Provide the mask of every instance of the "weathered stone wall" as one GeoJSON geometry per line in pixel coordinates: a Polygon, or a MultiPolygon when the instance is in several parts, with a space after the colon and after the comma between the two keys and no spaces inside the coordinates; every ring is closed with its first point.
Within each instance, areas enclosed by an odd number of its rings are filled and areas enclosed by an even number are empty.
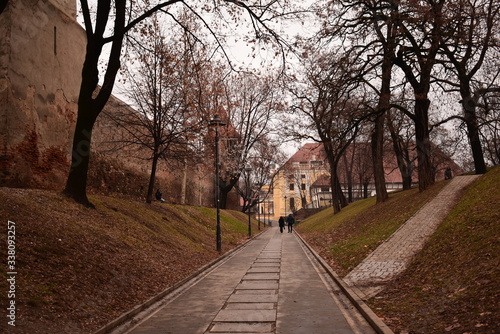
{"type": "Polygon", "coordinates": [[[73,126],[76,119],[78,93],[81,75],[75,70],[80,69],[84,59],[85,37],[84,32],[74,19],[74,13],[68,13],[58,2],[29,0],[11,0],[0,18],[0,34],[2,38],[0,53],[1,60],[0,79],[0,105],[1,163],[0,184],[8,186],[29,186],[51,188],[62,184],[68,168],[68,159],[73,126]]]}
{"type": "MultiPolygon", "coordinates": [[[[69,169],[71,147],[77,112],[77,104],[81,78],[81,70],[85,55],[86,38],[84,30],[75,20],[76,0],[10,0],[6,9],[0,16],[0,186],[45,188],[61,190],[64,186],[69,169]]],[[[93,129],[91,163],[89,173],[89,189],[103,193],[121,193],[136,196],[145,196],[150,169],[150,163],[122,150],[109,152],[109,146],[100,145],[118,138],[120,131],[102,112],[93,129]]],[[[208,164],[208,170],[203,166],[188,166],[186,182],[186,204],[213,206],[213,174],[210,170],[213,164],[208,164]]],[[[181,203],[181,190],[184,177],[184,166],[174,165],[159,164],[156,187],[161,188],[165,198],[172,202],[181,203]]],[[[113,97],[105,108],[112,111],[117,101],[113,97]]]]}

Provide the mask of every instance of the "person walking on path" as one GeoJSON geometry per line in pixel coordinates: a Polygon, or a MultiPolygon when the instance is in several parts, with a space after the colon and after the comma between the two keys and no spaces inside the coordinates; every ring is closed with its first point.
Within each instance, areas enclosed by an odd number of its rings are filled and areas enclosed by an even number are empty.
{"type": "Polygon", "coordinates": [[[294,218],[292,214],[289,214],[288,218],[287,216],[288,233],[292,233],[293,230],[294,218]]]}
{"type": "Polygon", "coordinates": [[[285,224],[285,221],[283,216],[280,216],[279,221],[280,232],[283,233],[284,228],[285,224]]]}

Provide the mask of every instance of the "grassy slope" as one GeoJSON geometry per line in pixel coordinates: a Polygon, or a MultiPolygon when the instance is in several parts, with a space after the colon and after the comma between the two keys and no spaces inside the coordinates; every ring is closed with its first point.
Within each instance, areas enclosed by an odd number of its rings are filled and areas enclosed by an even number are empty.
{"type": "Polygon", "coordinates": [[[344,276],[358,264],[372,251],[393,233],[423,205],[439,192],[446,183],[442,182],[436,184],[426,192],[420,193],[415,189],[403,192],[391,193],[388,201],[382,204],[375,205],[375,197],[355,202],[349,205],[338,214],[334,216],[332,209],[325,210],[309,218],[299,225],[297,229],[310,244],[315,247],[324,259],[336,270],[339,275],[344,276]]]}
{"type": "MultiPolygon", "coordinates": [[[[442,224],[405,272],[396,280],[388,284],[385,291],[369,301],[370,305],[397,334],[402,331],[412,333],[500,333],[500,327],[499,241],[500,223],[500,167],[488,173],[466,191],[457,206],[442,224]]],[[[324,212],[310,218],[298,229],[343,276],[358,263],[387,236],[391,233],[424,202],[445,183],[441,182],[422,194],[415,191],[392,194],[390,202],[375,206],[368,200],[349,206],[342,215],[335,216],[324,212]]]]}
{"type": "MultiPolygon", "coordinates": [[[[16,299],[17,313],[16,328],[7,328],[11,333],[75,333],[92,332],[117,316],[165,289],[219,256],[215,249],[215,210],[206,208],[155,203],[151,205],[104,196],[91,196],[91,201],[96,205],[96,209],[88,209],[76,204],[59,194],[47,191],[0,188],[0,213],[4,226],[0,231],[2,245],[7,238],[6,231],[7,219],[16,222],[16,299]]],[[[222,211],[221,218],[223,252],[233,248],[246,239],[247,229],[247,216],[237,212],[222,211]]],[[[2,246],[0,250],[1,263],[0,274],[0,306],[4,311],[7,305],[6,258],[6,248],[2,246]]],[[[0,333],[8,326],[1,311],[0,333]]]]}
{"type": "Polygon", "coordinates": [[[488,173],[465,192],[460,202],[440,226],[423,250],[418,255],[403,275],[389,285],[385,291],[370,302],[371,306],[386,317],[386,321],[392,324],[395,329],[408,329],[413,333],[500,333],[500,186],[500,167],[488,173]]]}

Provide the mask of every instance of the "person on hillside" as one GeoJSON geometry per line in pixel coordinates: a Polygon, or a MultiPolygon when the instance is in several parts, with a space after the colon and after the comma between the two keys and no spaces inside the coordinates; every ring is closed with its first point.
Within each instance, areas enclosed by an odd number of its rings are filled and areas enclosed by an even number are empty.
{"type": "Polygon", "coordinates": [[[283,216],[280,216],[279,221],[280,232],[283,233],[284,228],[285,224],[285,221],[283,216]]]}
{"type": "Polygon", "coordinates": [[[452,171],[450,167],[447,167],[444,174],[445,174],[445,180],[448,180],[452,178],[452,171]]]}
{"type": "Polygon", "coordinates": [[[161,202],[161,203],[165,203],[165,201],[162,197],[162,194],[158,188],[155,194],[156,201],[157,200],[161,202]]]}
{"type": "Polygon", "coordinates": [[[293,231],[293,225],[295,221],[295,220],[292,214],[289,214],[288,218],[287,216],[288,233],[292,233],[293,231]]]}

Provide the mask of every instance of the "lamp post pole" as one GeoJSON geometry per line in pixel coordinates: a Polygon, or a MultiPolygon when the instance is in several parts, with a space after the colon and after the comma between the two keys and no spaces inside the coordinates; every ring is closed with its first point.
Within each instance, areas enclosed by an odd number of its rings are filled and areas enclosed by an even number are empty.
{"type": "Polygon", "coordinates": [[[260,213],[261,209],[260,202],[260,194],[257,195],[257,199],[258,207],[257,205],[258,211],[258,229],[260,232],[260,213]]]}
{"type": "Polygon", "coordinates": [[[246,169],[245,167],[246,177],[246,190],[248,202],[247,208],[248,212],[248,237],[251,237],[251,211],[250,213],[251,205],[251,198],[252,196],[250,188],[250,173],[253,169],[248,167],[246,169]]]}
{"type": "Polygon", "coordinates": [[[218,130],[219,126],[227,125],[220,119],[219,115],[216,114],[212,120],[210,120],[209,126],[215,127],[215,148],[216,152],[215,163],[215,187],[216,215],[216,247],[218,252],[222,251],[221,235],[220,218],[220,200],[219,195],[220,191],[219,186],[219,134],[218,130]]]}
{"type": "Polygon", "coordinates": [[[284,214],[286,217],[286,211],[287,213],[286,208],[287,196],[284,196],[285,201],[284,202],[284,207],[285,211],[284,209],[284,214]]]}

